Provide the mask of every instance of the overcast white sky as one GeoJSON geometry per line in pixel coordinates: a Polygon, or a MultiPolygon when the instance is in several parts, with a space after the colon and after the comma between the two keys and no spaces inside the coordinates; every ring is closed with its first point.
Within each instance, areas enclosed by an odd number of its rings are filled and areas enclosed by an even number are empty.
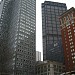
{"type": "MultiPolygon", "coordinates": [[[[42,19],[41,15],[42,17],[41,12],[41,3],[44,3],[44,1],[52,1],[57,2],[66,3],[68,9],[72,7],[75,7],[75,0],[36,0],[36,50],[42,52],[41,56],[42,54],[43,55],[42,41],[42,19]]],[[[43,60],[43,56],[42,55],[42,60],[43,60]]]]}

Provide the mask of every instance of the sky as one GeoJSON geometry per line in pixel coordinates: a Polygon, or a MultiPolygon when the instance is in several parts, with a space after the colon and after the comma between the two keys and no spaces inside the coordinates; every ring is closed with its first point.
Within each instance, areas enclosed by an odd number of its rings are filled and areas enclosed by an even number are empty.
{"type": "Polygon", "coordinates": [[[67,9],[70,9],[71,7],[75,7],[75,0],[36,0],[36,51],[40,51],[41,53],[41,58],[43,61],[43,50],[42,45],[43,47],[42,42],[42,16],[41,12],[42,14],[41,9],[41,3],[44,3],[44,1],[51,1],[55,2],[66,3],[67,7],[67,9]]]}

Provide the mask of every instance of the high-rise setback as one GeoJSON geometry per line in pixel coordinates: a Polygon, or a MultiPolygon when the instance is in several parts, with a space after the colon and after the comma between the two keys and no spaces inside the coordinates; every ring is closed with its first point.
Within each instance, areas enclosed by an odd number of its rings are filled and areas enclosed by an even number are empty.
{"type": "Polygon", "coordinates": [[[36,0],[1,0],[5,2],[3,2],[2,12],[0,20],[0,75],[35,75],[35,68],[36,54],[36,50],[35,46],[36,42],[35,43],[36,37],[35,38],[36,34],[36,7],[36,0]]]}
{"type": "Polygon", "coordinates": [[[53,2],[49,1],[44,1],[46,2],[42,3],[42,32],[43,36],[42,34],[43,40],[43,59],[46,60],[47,60],[47,51],[49,48],[50,44],[55,43],[59,40],[61,39],[61,35],[60,26],[59,16],[64,12],[67,10],[66,4],[64,3],[53,2]]]}

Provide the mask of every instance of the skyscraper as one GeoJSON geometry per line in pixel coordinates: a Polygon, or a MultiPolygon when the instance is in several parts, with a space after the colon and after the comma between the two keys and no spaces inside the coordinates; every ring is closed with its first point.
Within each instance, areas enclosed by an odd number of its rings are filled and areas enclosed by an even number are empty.
{"type": "Polygon", "coordinates": [[[0,34],[1,32],[0,37],[0,55],[1,53],[0,58],[0,74],[3,75],[3,74],[6,75],[35,75],[35,67],[36,55],[36,51],[35,44],[36,36],[35,38],[36,34],[35,35],[36,31],[36,0],[2,0],[4,1],[2,11],[0,22],[0,31],[1,29],[0,34]]]}
{"type": "Polygon", "coordinates": [[[42,34],[43,40],[43,59],[46,60],[47,60],[47,52],[49,48],[50,44],[57,42],[61,39],[61,35],[60,26],[59,16],[64,12],[67,10],[66,4],[62,3],[48,1],[44,1],[46,2],[42,3],[42,30],[43,36],[42,34]]]}
{"type": "Polygon", "coordinates": [[[36,61],[41,61],[41,52],[37,51],[36,52],[36,61]]]}
{"type": "Polygon", "coordinates": [[[59,62],[64,63],[64,53],[62,44],[62,40],[59,41],[59,42],[51,44],[48,50],[47,51],[47,60],[59,62]]]}
{"type": "Polygon", "coordinates": [[[3,6],[4,1],[0,1],[0,17],[1,19],[1,15],[3,6]]]}
{"type": "Polygon", "coordinates": [[[72,8],[68,10],[60,16],[61,26],[60,24],[62,36],[62,41],[64,50],[65,64],[66,72],[74,72],[75,75],[75,10],[72,6],[72,8]]]}

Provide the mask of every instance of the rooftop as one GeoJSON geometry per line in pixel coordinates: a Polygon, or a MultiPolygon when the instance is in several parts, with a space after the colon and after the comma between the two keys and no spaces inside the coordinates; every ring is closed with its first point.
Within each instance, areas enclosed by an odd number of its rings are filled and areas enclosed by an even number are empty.
{"type": "Polygon", "coordinates": [[[67,14],[73,12],[71,11],[75,11],[75,8],[73,7],[71,7],[71,8],[62,14],[60,15],[60,19],[61,18],[67,15],[67,14]]]}

